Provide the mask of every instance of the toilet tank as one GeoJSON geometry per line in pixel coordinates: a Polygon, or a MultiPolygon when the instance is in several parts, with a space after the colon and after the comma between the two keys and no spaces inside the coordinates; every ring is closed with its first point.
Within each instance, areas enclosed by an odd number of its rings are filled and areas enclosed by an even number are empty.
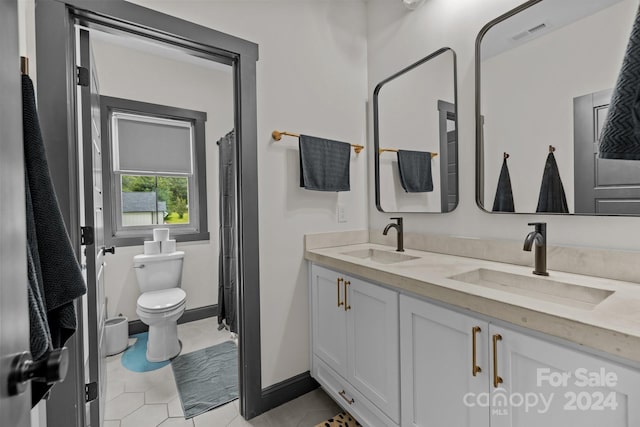
{"type": "Polygon", "coordinates": [[[181,282],[184,254],[183,250],[174,252],[152,255],[138,255],[134,256],[134,268],[139,288],[142,293],[152,291],[181,287],[181,282]]]}

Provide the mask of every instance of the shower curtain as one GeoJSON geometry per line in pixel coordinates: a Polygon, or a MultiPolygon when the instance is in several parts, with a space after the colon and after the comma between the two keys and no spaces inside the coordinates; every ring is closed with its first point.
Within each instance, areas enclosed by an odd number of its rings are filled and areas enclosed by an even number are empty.
{"type": "Polygon", "coordinates": [[[219,149],[219,193],[220,201],[219,210],[220,232],[219,263],[218,315],[218,321],[220,328],[226,327],[232,332],[237,333],[237,260],[236,255],[237,251],[236,240],[236,185],[235,160],[236,156],[235,131],[233,130],[217,142],[219,149]]]}

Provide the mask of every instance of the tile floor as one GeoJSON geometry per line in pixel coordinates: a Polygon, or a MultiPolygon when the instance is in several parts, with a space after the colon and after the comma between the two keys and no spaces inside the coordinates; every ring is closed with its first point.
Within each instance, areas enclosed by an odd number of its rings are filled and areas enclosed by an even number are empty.
{"type": "MultiPolygon", "coordinates": [[[[242,426],[265,427],[312,427],[340,412],[340,407],[320,389],[316,390],[249,421],[244,420],[239,414],[238,404],[237,400],[191,419],[185,421],[172,370],[170,365],[154,371],[143,373],[132,372],[123,367],[120,360],[121,354],[107,358],[107,386],[104,427],[238,427],[242,426]]],[[[216,319],[206,319],[179,325],[178,333],[183,345],[183,354],[230,340],[227,331],[218,331],[216,319]]]]}

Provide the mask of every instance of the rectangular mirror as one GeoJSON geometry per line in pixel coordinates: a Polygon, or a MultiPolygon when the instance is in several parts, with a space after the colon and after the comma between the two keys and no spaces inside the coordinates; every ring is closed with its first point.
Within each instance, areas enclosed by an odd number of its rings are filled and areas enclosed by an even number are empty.
{"type": "Polygon", "coordinates": [[[376,206],[382,212],[394,212],[407,213],[411,212],[442,213],[454,210],[458,202],[458,179],[456,85],[456,57],[454,51],[448,48],[442,48],[379,83],[374,90],[374,127],[376,206]]]}
{"type": "Polygon", "coordinates": [[[638,7],[638,0],[532,0],[487,24],[478,36],[476,48],[476,88],[477,202],[482,209],[495,212],[540,213],[562,213],[596,215],[640,215],[640,162],[599,157],[599,139],[613,91],[618,78],[638,7]]]}

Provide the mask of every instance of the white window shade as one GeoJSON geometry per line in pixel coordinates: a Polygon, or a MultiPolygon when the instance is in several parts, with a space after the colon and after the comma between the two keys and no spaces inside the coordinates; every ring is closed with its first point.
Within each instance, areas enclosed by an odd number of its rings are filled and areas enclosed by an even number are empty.
{"type": "Polygon", "coordinates": [[[193,131],[191,122],[150,117],[121,113],[113,113],[112,117],[113,147],[113,166],[115,172],[124,173],[135,173],[193,175],[193,131]]]}

